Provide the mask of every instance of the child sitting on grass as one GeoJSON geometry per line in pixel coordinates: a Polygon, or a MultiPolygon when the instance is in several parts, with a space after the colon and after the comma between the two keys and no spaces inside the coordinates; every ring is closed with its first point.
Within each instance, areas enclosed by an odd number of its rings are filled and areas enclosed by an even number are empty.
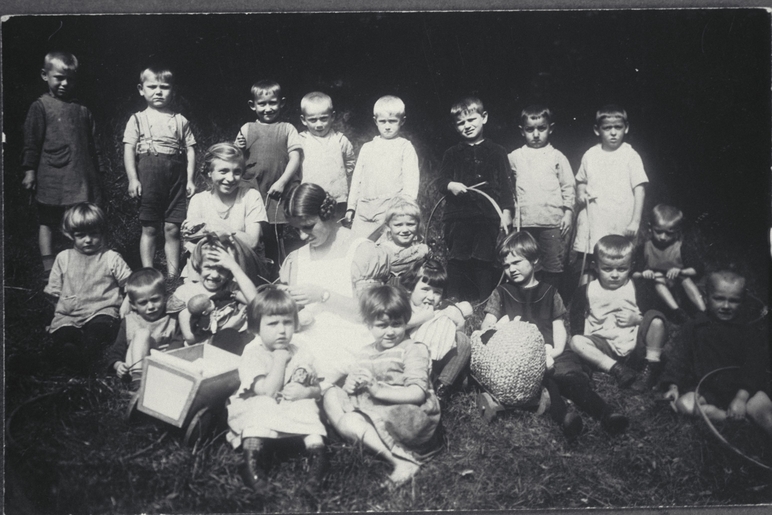
{"type": "Polygon", "coordinates": [[[349,188],[349,180],[354,170],[356,159],[352,145],[346,136],[334,130],[332,126],[335,115],[332,100],[329,96],[321,92],[310,92],[301,99],[301,122],[308,130],[300,133],[300,139],[303,153],[302,170],[302,182],[317,184],[334,197],[337,203],[335,219],[343,217],[346,211],[349,188]]]}
{"type": "Polygon", "coordinates": [[[140,199],[139,217],[142,227],[140,242],[140,256],[143,267],[152,267],[159,233],[165,240],[164,250],[167,266],[167,276],[174,280],[180,273],[179,267],[181,242],[180,227],[186,215],[186,199],[195,193],[195,140],[187,119],[169,108],[174,94],[174,77],[171,71],[162,67],[148,67],[140,73],[140,81],[137,88],[147,104],[146,109],[133,115],[128,121],[124,134],[124,165],[129,182],[128,189],[130,197],[140,199]]]}
{"type": "Polygon", "coordinates": [[[130,390],[136,390],[140,387],[143,360],[153,348],[164,352],[182,347],[184,343],[180,332],[176,314],[170,314],[166,307],[167,298],[164,275],[156,269],[147,267],[132,273],[126,283],[126,290],[132,312],[128,313],[121,322],[117,337],[107,354],[107,363],[108,369],[114,370],[119,378],[130,381],[130,390]]]}
{"type": "Polygon", "coordinates": [[[401,136],[401,128],[405,121],[405,103],[396,96],[387,95],[378,99],[373,106],[374,120],[380,134],[362,146],[353,174],[346,213],[346,222],[350,224],[352,231],[359,236],[368,237],[383,224],[386,210],[392,200],[400,195],[413,199],[417,198],[419,186],[419,168],[417,154],[411,142],[401,136]]]}
{"type": "Polygon", "coordinates": [[[249,255],[248,250],[233,236],[222,241],[212,235],[198,242],[191,256],[191,266],[200,277],[200,282],[187,282],[177,288],[172,296],[172,306],[180,306],[179,322],[182,334],[186,344],[194,344],[205,340],[212,335],[211,331],[197,333],[193,330],[192,315],[187,306],[189,301],[194,297],[201,294],[208,295],[220,309],[228,303],[235,308],[229,319],[217,330],[232,329],[242,333],[245,329],[246,315],[243,308],[255,297],[256,288],[241,265],[246,261],[243,254],[249,255]],[[235,256],[241,257],[241,264],[235,256]]]}
{"type": "Polygon", "coordinates": [[[236,145],[244,151],[247,166],[244,170],[244,183],[258,190],[264,203],[269,227],[264,233],[265,255],[277,265],[286,257],[280,252],[286,221],[283,211],[279,206],[283,194],[300,181],[299,171],[302,158],[302,146],[297,130],[292,124],[281,121],[281,114],[286,102],[279,84],[271,80],[262,80],[252,85],[249,106],[255,113],[258,120],[243,125],[240,129],[235,141],[236,145]]]}
{"type": "Polygon", "coordinates": [[[509,154],[509,163],[515,178],[515,193],[520,220],[515,220],[522,230],[526,230],[534,236],[542,252],[541,263],[541,273],[537,273],[543,281],[553,285],[562,292],[560,281],[564,267],[568,235],[572,227],[575,198],[575,179],[570,165],[565,155],[550,144],[549,137],[553,129],[553,113],[547,106],[534,105],[524,108],[520,116],[520,129],[526,144],[509,154]]]}
{"type": "Polygon", "coordinates": [[[522,321],[534,324],[544,338],[547,361],[547,371],[543,383],[550,395],[550,416],[557,423],[568,438],[576,437],[583,429],[583,422],[579,414],[568,410],[562,396],[572,399],[577,406],[601,421],[602,427],[612,434],[624,431],[628,424],[627,418],[620,414],[614,413],[605,401],[592,389],[588,373],[575,353],[565,347],[568,338],[564,321],[566,310],[555,286],[540,282],[535,277],[534,270],[540,258],[540,248],[534,237],[529,232],[521,231],[509,235],[499,247],[498,255],[508,281],[495,289],[486,305],[481,331],[490,331],[503,316],[512,321],[517,317],[522,321]]]}
{"type": "Polygon", "coordinates": [[[408,323],[409,336],[415,341],[427,345],[432,361],[431,379],[437,396],[442,400],[447,399],[453,387],[458,386],[469,364],[472,350],[469,337],[463,332],[466,318],[472,315],[472,306],[467,302],[446,305],[445,309],[440,308],[447,284],[447,273],[442,263],[435,259],[428,259],[416,262],[399,278],[400,284],[410,297],[412,315],[408,323]]]}
{"type": "Polygon", "coordinates": [[[366,447],[387,461],[393,468],[388,485],[396,488],[411,479],[420,470],[420,464],[413,452],[420,452],[424,446],[430,443],[440,420],[440,407],[429,381],[430,355],[427,347],[406,337],[407,324],[412,314],[409,298],[406,293],[390,285],[372,286],[360,295],[360,311],[375,341],[363,350],[347,375],[343,387],[333,386],[324,394],[324,409],[331,424],[343,438],[353,443],[361,442],[366,447]]]}
{"type": "Polygon", "coordinates": [[[683,326],[660,384],[667,389],[664,398],[673,402],[677,412],[694,417],[699,416],[696,404],[700,405],[706,416],[713,421],[751,419],[772,438],[772,404],[769,393],[769,341],[766,324],[749,324],[741,312],[746,300],[746,278],[735,271],[724,269],[709,273],[706,283],[706,313],[701,313],[683,326]],[[699,381],[708,373],[723,367],[737,367],[737,369],[718,372],[703,383],[698,399],[694,391],[699,381]]]}
{"type": "Polygon", "coordinates": [[[400,276],[417,263],[421,262],[429,253],[428,245],[420,242],[419,232],[421,217],[420,208],[414,200],[404,197],[397,197],[392,201],[387,210],[384,219],[385,230],[376,243],[389,254],[390,276],[388,283],[397,286],[399,285],[400,276]]]}
{"type": "Polygon", "coordinates": [[[684,216],[680,210],[669,205],[659,204],[652,209],[650,226],[651,234],[642,247],[642,270],[639,274],[648,282],[653,283],[657,295],[673,313],[676,322],[683,323],[687,318],[686,313],[677,303],[671,290],[678,281],[689,300],[700,312],[704,312],[706,308],[699,290],[694,281],[701,273],[702,267],[696,250],[684,240],[682,228],[684,216]]]}
{"type": "Polygon", "coordinates": [[[118,252],[104,248],[107,224],[103,211],[94,204],[83,202],[70,207],[64,214],[62,221],[62,231],[73,243],[73,249],[63,251],[56,256],[44,293],[56,300],[55,313],[49,329],[56,351],[55,360],[75,372],[86,373],[91,371],[107,346],[115,340],[120,310],[123,299],[121,292],[131,274],[131,270],[118,252]]]}
{"type": "Polygon", "coordinates": [[[612,375],[622,389],[632,385],[634,390],[641,392],[652,389],[661,370],[661,352],[667,336],[665,317],[660,311],[649,310],[642,314],[639,305],[639,292],[631,278],[633,241],[621,235],[608,235],[599,239],[594,248],[594,260],[598,278],[583,286],[575,292],[571,305],[571,330],[574,335],[570,341],[570,347],[584,360],[594,367],[612,375]],[[637,374],[636,370],[642,370],[641,375],[637,374]]]}
{"type": "Polygon", "coordinates": [[[24,174],[22,186],[34,194],[39,220],[38,241],[46,280],[54,262],[52,243],[53,233],[61,224],[63,215],[66,209],[80,202],[100,202],[101,193],[97,172],[105,173],[106,168],[100,148],[93,116],[88,108],[81,104],[74,96],[79,62],[72,53],[54,51],[45,55],[41,76],[47,87],[47,92],[38,98],[30,107],[23,127],[24,141],[21,166],[24,174]]]}
{"type": "Polygon", "coordinates": [[[273,285],[266,285],[248,305],[248,330],[256,336],[244,349],[239,366],[240,386],[228,403],[228,424],[230,428],[227,438],[234,448],[242,447],[244,459],[244,477],[246,484],[261,494],[267,493],[269,486],[267,479],[266,441],[294,437],[302,437],[307,451],[312,460],[310,477],[306,486],[313,492],[321,485],[329,460],[324,444],[325,428],[321,421],[317,401],[322,397],[318,380],[305,374],[304,382],[292,380],[297,369],[313,370],[312,358],[291,343],[294,333],[298,326],[298,310],[289,293],[273,285]]]}

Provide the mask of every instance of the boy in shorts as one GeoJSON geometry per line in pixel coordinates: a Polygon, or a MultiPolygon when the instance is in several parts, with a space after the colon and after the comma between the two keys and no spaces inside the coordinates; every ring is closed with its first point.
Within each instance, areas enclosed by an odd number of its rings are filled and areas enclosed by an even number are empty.
{"type": "Polygon", "coordinates": [[[520,115],[520,128],[526,144],[509,154],[509,163],[514,175],[516,201],[520,218],[519,223],[521,229],[533,235],[542,251],[540,276],[542,281],[553,285],[563,293],[561,281],[566,253],[567,239],[572,226],[575,197],[575,179],[567,158],[548,142],[553,129],[553,112],[546,106],[534,105],[525,108],[520,115]]]}
{"type": "Polygon", "coordinates": [[[310,92],[301,99],[301,122],[308,130],[300,133],[303,154],[302,171],[302,182],[316,183],[337,200],[336,219],[340,218],[345,214],[349,188],[348,183],[355,166],[356,159],[352,145],[346,136],[334,130],[332,126],[335,114],[331,97],[321,92],[310,92]]]}
{"type": "Polygon", "coordinates": [[[174,77],[171,71],[162,67],[149,67],[140,72],[140,82],[136,88],[147,104],[146,109],[132,115],[127,124],[124,134],[124,164],[128,178],[128,192],[131,198],[140,198],[139,217],[142,227],[140,242],[140,256],[143,267],[152,267],[156,250],[156,239],[162,233],[165,239],[164,250],[167,267],[167,277],[172,280],[178,277],[181,245],[180,227],[186,216],[186,198],[195,194],[195,140],[186,117],[172,111],[170,107],[174,92],[174,77]]]}
{"type": "Polygon", "coordinates": [[[69,206],[88,201],[98,203],[101,197],[97,172],[104,174],[106,170],[99,147],[94,120],[90,111],[73,96],[78,68],[78,60],[72,53],[55,51],[46,54],[41,72],[42,78],[49,89],[30,106],[23,129],[24,143],[22,157],[23,187],[34,192],[39,218],[39,229],[38,240],[46,281],[55,260],[51,238],[60,225],[65,211],[69,206]]]}
{"type": "Polygon", "coordinates": [[[664,398],[673,402],[677,412],[694,417],[698,416],[697,403],[711,420],[720,422],[729,419],[740,420],[747,417],[759,425],[768,435],[772,436],[772,402],[769,395],[769,341],[766,323],[748,323],[742,309],[746,299],[745,278],[735,271],[724,269],[709,274],[706,281],[706,311],[684,324],[660,384],[667,389],[664,398]],[[723,367],[737,367],[737,369],[722,371],[709,377],[702,385],[699,398],[694,394],[697,383],[708,373],[723,367]]]}
{"type": "Polygon", "coordinates": [[[571,306],[571,330],[574,335],[570,341],[570,348],[591,365],[613,376],[622,389],[632,385],[634,390],[642,392],[652,388],[661,369],[660,357],[667,334],[664,315],[652,309],[642,314],[639,308],[638,292],[630,277],[634,247],[631,239],[618,235],[609,235],[601,238],[595,245],[594,256],[598,278],[581,287],[575,293],[571,306]]]}

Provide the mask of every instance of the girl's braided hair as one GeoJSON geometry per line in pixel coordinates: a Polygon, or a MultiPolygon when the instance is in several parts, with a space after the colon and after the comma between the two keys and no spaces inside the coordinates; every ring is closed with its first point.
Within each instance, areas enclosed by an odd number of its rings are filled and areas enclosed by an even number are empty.
{"type": "Polygon", "coordinates": [[[290,191],[284,202],[284,213],[289,218],[305,218],[318,216],[322,222],[329,220],[334,216],[337,204],[336,200],[320,186],[312,183],[302,183],[290,191]]]}

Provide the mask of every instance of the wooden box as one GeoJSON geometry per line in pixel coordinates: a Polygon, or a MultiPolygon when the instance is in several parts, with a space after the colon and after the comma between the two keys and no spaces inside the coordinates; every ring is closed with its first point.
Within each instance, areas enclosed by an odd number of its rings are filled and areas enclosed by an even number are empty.
{"type": "Polygon", "coordinates": [[[186,426],[197,411],[204,407],[216,407],[223,404],[229,396],[237,390],[240,383],[238,372],[239,356],[205,343],[202,343],[164,353],[153,351],[143,362],[143,379],[138,395],[137,410],[180,428],[186,426]]]}

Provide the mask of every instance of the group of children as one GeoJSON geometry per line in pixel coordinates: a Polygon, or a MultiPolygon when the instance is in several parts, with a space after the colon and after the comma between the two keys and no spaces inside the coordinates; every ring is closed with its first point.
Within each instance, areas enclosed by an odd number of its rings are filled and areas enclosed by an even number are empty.
{"type": "Polygon", "coordinates": [[[591,370],[607,371],[621,387],[649,392],[659,381],[679,412],[695,415],[698,403],[714,421],[749,416],[772,435],[765,328],[746,323],[741,308],[746,298],[745,277],[727,268],[706,273],[683,231],[684,215],[674,206],[658,205],[652,210],[648,232],[641,229],[647,179],[640,156],[623,140],[630,127],[625,110],[611,105],[597,111],[594,130],[601,142],[586,152],[575,177],[565,156],[549,143],[554,114],[543,105],[524,108],[519,121],[525,145],[509,154],[483,135],[488,116],[479,97],[465,97],[450,108],[460,142],[444,153],[436,183],[445,201],[443,216],[447,266],[432,256],[420,237],[421,211],[416,201],[421,181],[415,148],[400,134],[406,107],[400,98],[385,95],[374,104],[374,119],[379,135],[363,146],[357,159],[350,141],[332,128],[335,112],[329,95],[311,92],[301,100],[303,134],[280,118],[286,102],[277,83],[264,80],[253,85],[249,105],[258,119],[241,127],[234,141],[211,146],[203,163],[211,189],[195,194],[195,141],[187,119],[171,110],[175,76],[166,68],[143,69],[138,88],[148,107],[130,118],[124,134],[124,160],[130,196],[139,198],[141,269],[133,273],[119,254],[105,247],[107,220],[98,203],[100,161],[93,117],[72,95],[79,61],[71,54],[55,51],[45,56],[42,77],[49,89],[30,109],[25,126],[23,186],[35,190],[40,224],[39,244],[45,270],[50,273],[45,291],[57,301],[50,332],[64,364],[81,371],[95,363],[109,342],[108,367],[137,386],[141,361],[151,349],[166,350],[207,340],[242,355],[241,385],[229,404],[232,443],[244,449],[247,481],[258,490],[267,486],[261,469],[264,440],[302,434],[315,463],[311,486],[319,484],[327,464],[320,403],[331,426],[345,439],[362,443],[394,465],[390,480],[397,485],[412,477],[435,443],[441,403],[465,376],[472,350],[465,324],[473,309],[469,301],[485,304],[481,331],[488,334],[515,318],[535,325],[544,339],[547,369],[542,382],[552,398],[550,414],[570,438],[582,431],[583,421],[561,399],[565,396],[615,434],[630,424],[592,389],[591,370]],[[287,221],[280,202],[300,181],[317,183],[336,200],[335,217],[358,234],[375,240],[390,255],[390,284],[367,289],[360,297],[360,312],[374,339],[341,384],[322,391],[311,360],[290,343],[299,325],[298,307],[282,286],[262,285],[275,277],[287,245],[296,245],[283,229],[287,221]],[[566,271],[571,235],[584,280],[566,309],[566,271]],[[742,370],[713,383],[699,399],[693,395],[697,379],[712,369],[730,364],[742,370]],[[661,360],[669,319],[683,324],[674,356],[664,371],[661,360]],[[59,225],[74,247],[52,257],[51,235],[59,225]],[[152,268],[158,236],[165,237],[166,275],[152,268]],[[179,270],[182,240],[191,253],[185,271],[179,270]],[[170,293],[167,286],[182,273],[186,282],[170,293]],[[679,306],[679,284],[690,304],[687,310],[679,306]],[[644,296],[651,289],[667,316],[644,296]],[[563,321],[570,310],[570,333],[563,321]]]}

